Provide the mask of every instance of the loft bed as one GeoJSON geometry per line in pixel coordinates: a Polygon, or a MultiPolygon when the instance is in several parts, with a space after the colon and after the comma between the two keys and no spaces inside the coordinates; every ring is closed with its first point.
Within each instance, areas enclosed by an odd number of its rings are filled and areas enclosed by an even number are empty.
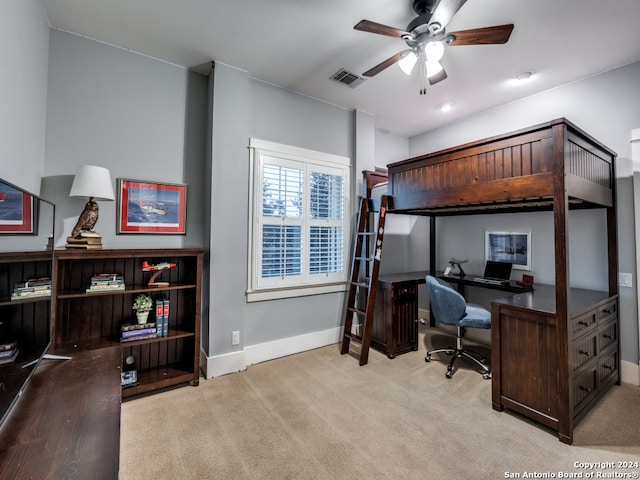
{"type": "Polygon", "coordinates": [[[388,187],[370,195],[386,194],[391,196],[390,213],[430,216],[430,273],[436,275],[436,217],[442,216],[531,211],[552,211],[554,219],[555,286],[536,286],[535,290],[492,302],[492,402],[495,410],[508,408],[556,430],[561,441],[572,444],[574,426],[613,383],[620,384],[617,300],[617,256],[615,196],[615,153],[563,117],[529,128],[416,157],[388,165],[388,187]],[[606,209],[608,292],[601,292],[572,288],[570,284],[568,218],[570,209],[606,209]]]}

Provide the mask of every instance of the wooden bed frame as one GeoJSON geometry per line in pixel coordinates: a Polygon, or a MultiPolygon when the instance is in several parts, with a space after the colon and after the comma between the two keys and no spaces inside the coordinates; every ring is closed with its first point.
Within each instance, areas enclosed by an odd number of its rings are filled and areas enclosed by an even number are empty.
{"type": "Polygon", "coordinates": [[[615,153],[562,117],[525,129],[398,162],[388,165],[389,187],[394,213],[430,216],[430,273],[435,275],[436,257],[436,216],[531,211],[552,211],[554,219],[555,286],[492,302],[492,399],[495,410],[509,408],[557,430],[561,442],[572,443],[574,426],[612,383],[620,383],[617,301],[618,288],[615,192],[615,153]],[[605,208],[608,251],[608,292],[599,292],[570,288],[568,218],[570,209],[605,208]]]}

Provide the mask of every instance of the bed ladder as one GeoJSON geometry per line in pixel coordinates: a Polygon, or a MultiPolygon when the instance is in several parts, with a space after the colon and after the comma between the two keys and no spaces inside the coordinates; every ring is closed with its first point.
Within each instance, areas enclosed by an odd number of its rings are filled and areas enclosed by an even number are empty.
{"type": "Polygon", "coordinates": [[[341,354],[348,354],[351,340],[358,341],[361,345],[359,359],[360,366],[367,364],[371,339],[379,271],[383,241],[386,214],[391,196],[383,195],[379,202],[379,209],[377,210],[370,199],[362,198],[360,204],[357,222],[357,229],[354,240],[353,256],[346,309],[341,354]],[[354,316],[358,318],[361,333],[353,332],[353,322],[354,316]],[[374,244],[370,241],[375,238],[374,244]]]}

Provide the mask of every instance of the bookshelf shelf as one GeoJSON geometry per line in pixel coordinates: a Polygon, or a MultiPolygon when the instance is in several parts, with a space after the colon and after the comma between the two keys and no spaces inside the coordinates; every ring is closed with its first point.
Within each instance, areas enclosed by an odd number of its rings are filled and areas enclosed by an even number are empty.
{"type": "MultiPolygon", "coordinates": [[[[124,387],[122,396],[127,397],[180,384],[189,383],[194,386],[198,385],[201,308],[202,248],[177,248],[173,249],[129,249],[91,250],[84,252],[64,250],[56,251],[54,265],[54,300],[52,326],[54,351],[70,355],[74,351],[96,350],[116,345],[121,347],[123,358],[135,357],[139,385],[124,387]],[[133,301],[140,292],[149,295],[154,300],[169,300],[168,335],[121,342],[121,328],[123,324],[136,323],[135,312],[132,308],[133,301]],[[102,273],[117,273],[123,276],[125,286],[124,290],[109,290],[87,293],[86,288],[91,284],[91,277],[102,273]],[[170,262],[178,265],[163,272],[163,278],[169,285],[158,287],[148,287],[148,280],[153,272],[144,272],[141,267],[144,261],[151,263],[170,262]]],[[[149,318],[149,322],[155,322],[154,310],[149,318]]]]}

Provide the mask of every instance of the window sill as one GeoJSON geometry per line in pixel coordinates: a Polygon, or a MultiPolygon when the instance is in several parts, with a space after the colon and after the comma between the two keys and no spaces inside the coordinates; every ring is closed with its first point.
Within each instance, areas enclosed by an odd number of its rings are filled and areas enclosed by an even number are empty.
{"type": "Polygon", "coordinates": [[[346,283],[342,282],[341,283],[324,285],[317,285],[306,287],[295,287],[283,289],[277,289],[253,291],[246,291],[247,302],[253,302],[291,298],[314,295],[342,292],[348,291],[346,283]]]}

